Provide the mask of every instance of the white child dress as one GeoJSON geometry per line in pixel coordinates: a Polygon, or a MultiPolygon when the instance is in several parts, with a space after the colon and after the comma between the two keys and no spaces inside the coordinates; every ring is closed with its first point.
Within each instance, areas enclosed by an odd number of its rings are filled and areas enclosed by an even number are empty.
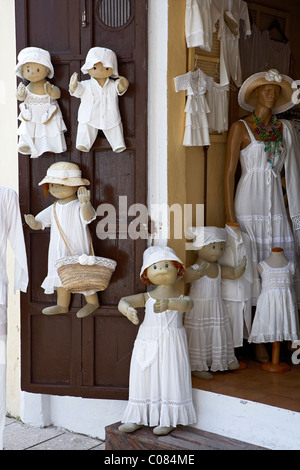
{"type": "Polygon", "coordinates": [[[129,398],[121,423],[134,423],[149,426],[167,426],[188,425],[196,422],[196,416],[192,400],[192,390],[190,368],[187,346],[186,333],[182,322],[183,313],[175,310],[167,310],[161,313],[154,313],[153,307],[156,300],[149,295],[145,305],[145,315],[144,320],[139,329],[135,342],[130,365],[129,398]]]}
{"type": "Polygon", "coordinates": [[[228,364],[238,361],[234,354],[232,334],[227,310],[221,296],[221,267],[218,266],[219,270],[217,278],[211,278],[207,276],[202,277],[191,284],[190,295],[194,302],[194,306],[190,311],[186,313],[184,326],[187,334],[189,355],[192,371],[223,371],[228,369],[228,364]]]}
{"type": "Polygon", "coordinates": [[[264,261],[259,263],[262,269],[262,291],[258,299],[256,311],[249,340],[249,342],[260,343],[282,341],[286,340],[295,341],[299,339],[299,322],[296,298],[293,285],[293,280],[295,272],[295,263],[289,262],[285,267],[277,268],[272,268],[264,261]]]}
{"type": "Polygon", "coordinates": [[[47,152],[60,153],[65,152],[67,148],[64,135],[67,129],[63,119],[57,100],[52,100],[48,94],[38,95],[30,92],[26,86],[26,96],[24,101],[20,106],[21,111],[19,117],[21,123],[17,132],[19,136],[18,151],[26,155],[31,155],[31,158],[36,158],[47,152]],[[26,146],[30,147],[30,151],[26,152],[21,152],[19,148],[26,146]],[[49,122],[45,123],[55,110],[57,111],[49,122]]]}

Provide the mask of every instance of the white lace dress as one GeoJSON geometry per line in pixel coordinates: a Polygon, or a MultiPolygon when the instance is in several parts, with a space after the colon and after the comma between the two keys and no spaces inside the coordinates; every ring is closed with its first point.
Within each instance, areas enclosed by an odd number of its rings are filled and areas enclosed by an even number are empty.
{"type": "Polygon", "coordinates": [[[289,260],[295,262],[295,247],[293,234],[285,207],[280,173],[283,167],[285,154],[273,170],[267,160],[264,143],[256,140],[247,123],[243,121],[247,129],[252,142],[240,152],[240,160],[242,172],[237,188],[235,199],[235,211],[241,230],[249,235],[251,243],[253,267],[253,297],[252,302],[255,306],[261,289],[257,263],[267,258],[274,247],[281,247],[289,260]]]}
{"type": "Polygon", "coordinates": [[[133,350],[130,369],[129,400],[122,418],[122,423],[135,423],[150,426],[172,426],[193,424],[197,421],[192,401],[192,392],[191,377],[186,338],[186,334],[182,321],[183,313],[171,309],[158,314],[154,313],[153,307],[156,300],[149,295],[145,307],[145,317],[143,322],[140,326],[133,350]]]}
{"type": "Polygon", "coordinates": [[[190,311],[186,313],[184,325],[187,334],[189,354],[191,366],[191,370],[204,371],[223,371],[228,369],[228,364],[237,360],[234,354],[232,334],[227,310],[221,296],[221,268],[219,265],[219,272],[217,278],[211,278],[204,276],[191,284],[190,295],[194,302],[194,306],[190,311]]]}
{"type": "Polygon", "coordinates": [[[30,154],[32,158],[36,158],[46,152],[61,153],[67,150],[64,133],[67,129],[63,120],[62,114],[57,101],[50,98],[48,94],[42,95],[33,94],[26,87],[26,97],[24,101],[20,106],[21,112],[19,116],[21,123],[18,129],[19,141],[18,147],[29,146],[31,150],[23,154],[30,154]],[[48,123],[44,123],[52,114],[56,108],[58,109],[56,113],[48,123]],[[23,119],[23,115],[28,122],[23,119]]]}
{"type": "Polygon", "coordinates": [[[295,271],[295,267],[294,263],[290,262],[284,268],[272,268],[264,261],[259,263],[262,268],[262,291],[258,300],[256,311],[249,340],[249,342],[260,343],[280,341],[288,340],[295,341],[299,339],[299,320],[295,294],[293,284],[293,279],[295,271]]]}

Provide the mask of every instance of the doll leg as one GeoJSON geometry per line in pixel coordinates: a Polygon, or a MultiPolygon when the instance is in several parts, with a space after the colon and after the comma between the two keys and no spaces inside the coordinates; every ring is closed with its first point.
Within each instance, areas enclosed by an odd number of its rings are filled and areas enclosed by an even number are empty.
{"type": "Polygon", "coordinates": [[[169,426],[158,426],[153,429],[153,433],[156,435],[166,435],[168,434],[175,429],[175,427],[169,426]]]}
{"type": "Polygon", "coordinates": [[[135,423],[125,423],[121,425],[118,428],[119,431],[124,432],[130,433],[135,431],[136,430],[141,428],[142,426],[135,423]]]}
{"type": "Polygon", "coordinates": [[[209,380],[213,378],[213,375],[207,371],[201,371],[193,370],[192,373],[192,375],[198,378],[200,378],[204,379],[209,380]]]}
{"type": "Polygon", "coordinates": [[[76,148],[81,151],[84,152],[88,152],[92,146],[96,139],[98,133],[98,129],[93,127],[88,124],[83,124],[79,123],[78,126],[76,141],[76,148]]]}
{"type": "Polygon", "coordinates": [[[95,311],[99,306],[99,303],[97,293],[90,295],[85,295],[85,298],[87,302],[87,304],[78,311],[76,315],[77,315],[78,318],[83,318],[89,315],[95,311]]]}
{"type": "Polygon", "coordinates": [[[71,293],[67,291],[62,287],[58,287],[56,288],[57,292],[57,304],[53,306],[49,307],[46,308],[42,310],[42,313],[48,315],[63,314],[68,313],[71,296],[71,293]]]}
{"type": "Polygon", "coordinates": [[[111,147],[114,152],[119,153],[125,150],[126,146],[124,141],[123,130],[123,126],[121,121],[118,125],[110,129],[103,129],[103,132],[111,147]]]}

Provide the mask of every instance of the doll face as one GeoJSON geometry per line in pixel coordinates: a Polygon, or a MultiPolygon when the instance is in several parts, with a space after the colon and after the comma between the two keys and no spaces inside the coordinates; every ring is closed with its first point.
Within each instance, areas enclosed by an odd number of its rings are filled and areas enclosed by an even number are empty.
{"type": "Polygon", "coordinates": [[[88,71],[89,75],[94,78],[98,79],[102,78],[106,78],[110,77],[113,73],[113,69],[110,67],[104,67],[102,63],[100,62],[96,63],[98,64],[94,64],[94,66],[90,69],[88,71]]]}
{"type": "Polygon", "coordinates": [[[275,105],[277,101],[281,91],[281,87],[278,85],[271,84],[269,85],[264,85],[260,86],[255,90],[257,97],[257,103],[269,109],[272,109],[275,105]]]}
{"type": "Polygon", "coordinates": [[[177,279],[177,267],[170,261],[160,261],[150,266],[147,270],[147,276],[151,283],[155,285],[171,285],[175,283],[177,279]]]}
{"type": "Polygon", "coordinates": [[[76,186],[68,186],[61,184],[59,184],[49,183],[49,191],[55,198],[60,199],[64,199],[72,196],[77,193],[78,187],[76,186]]]}
{"type": "Polygon", "coordinates": [[[22,70],[22,76],[27,80],[31,82],[37,82],[47,77],[49,70],[47,67],[41,64],[35,63],[27,63],[23,65],[22,70]]]}
{"type": "Polygon", "coordinates": [[[225,242],[216,242],[205,246],[198,250],[198,255],[204,260],[210,262],[215,262],[219,260],[222,256],[224,252],[226,244],[225,242]]]}

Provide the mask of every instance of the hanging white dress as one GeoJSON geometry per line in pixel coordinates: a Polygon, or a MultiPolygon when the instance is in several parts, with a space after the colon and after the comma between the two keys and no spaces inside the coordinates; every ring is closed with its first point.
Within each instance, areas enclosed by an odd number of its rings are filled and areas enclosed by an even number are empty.
{"type": "MultiPolygon", "coordinates": [[[[297,165],[297,158],[287,156],[287,152],[293,151],[290,139],[286,143],[285,153],[277,163],[273,170],[267,160],[264,142],[256,140],[246,121],[242,121],[247,129],[251,142],[246,148],[240,151],[240,160],[242,173],[237,187],[234,204],[236,216],[241,230],[249,235],[251,241],[253,270],[253,305],[255,305],[260,292],[260,280],[257,268],[257,263],[265,259],[270,255],[272,248],[280,246],[283,250],[286,256],[290,261],[296,261],[294,237],[287,214],[284,201],[280,173],[285,163],[289,163],[286,167],[287,189],[291,200],[290,215],[294,216],[293,211],[298,209],[293,207],[298,202],[291,199],[298,199],[295,195],[299,186],[299,172],[293,171],[297,165]]],[[[288,136],[288,131],[284,126],[284,136],[288,136]]],[[[295,216],[300,214],[296,212],[295,216]]]]}
{"type": "Polygon", "coordinates": [[[209,130],[211,132],[216,130],[219,134],[228,130],[228,97],[229,85],[222,86],[213,80],[212,79],[211,86],[212,87],[208,87],[206,94],[206,98],[208,106],[211,112],[207,115],[209,130]]]}
{"type": "Polygon", "coordinates": [[[0,218],[1,222],[0,227],[0,450],[3,450],[3,437],[5,424],[6,408],[6,352],[7,330],[7,298],[8,292],[7,261],[6,257],[7,251],[7,239],[9,241],[14,253],[15,258],[14,281],[14,291],[20,290],[26,293],[28,282],[28,273],[26,251],[23,232],[18,198],[16,193],[13,189],[6,187],[0,185],[0,218]]]}
{"type": "Polygon", "coordinates": [[[175,77],[175,88],[176,92],[185,91],[186,93],[185,119],[185,129],[183,143],[184,146],[203,146],[210,145],[210,141],[207,115],[210,111],[209,107],[206,100],[205,94],[211,83],[203,72],[198,68],[197,70],[175,77]]]}
{"type": "Polygon", "coordinates": [[[187,335],[189,355],[192,371],[224,371],[228,369],[228,364],[237,360],[234,354],[232,334],[227,310],[221,296],[221,267],[218,266],[219,270],[217,278],[211,278],[204,276],[191,284],[190,295],[194,302],[194,306],[190,311],[186,313],[184,324],[187,335]]]}
{"type": "Polygon", "coordinates": [[[187,47],[199,47],[206,51],[211,51],[213,30],[211,16],[212,0],[186,0],[185,21],[185,31],[187,47]]]}
{"type": "Polygon", "coordinates": [[[51,99],[48,94],[42,95],[31,93],[27,86],[25,100],[20,106],[21,112],[19,116],[21,123],[17,132],[19,136],[19,146],[30,146],[30,151],[20,153],[30,154],[32,158],[36,158],[46,152],[61,153],[67,150],[64,133],[67,129],[63,120],[62,113],[56,100],[51,99]],[[44,123],[51,116],[55,109],[58,109],[49,122],[44,123]],[[28,119],[28,122],[23,119],[22,115],[28,119]]]}
{"type": "Polygon", "coordinates": [[[129,400],[122,418],[122,423],[135,423],[150,426],[171,426],[175,427],[180,424],[185,425],[196,423],[196,416],[192,400],[192,390],[190,369],[187,346],[186,333],[182,323],[183,313],[171,309],[161,313],[154,313],[153,307],[156,301],[149,294],[145,307],[145,317],[143,322],[140,326],[133,350],[130,368],[129,400]]]}
{"type": "Polygon", "coordinates": [[[287,340],[291,341],[295,341],[299,340],[299,323],[297,303],[293,285],[293,279],[295,271],[295,266],[293,262],[289,262],[285,267],[277,268],[272,268],[264,261],[259,263],[262,269],[262,290],[258,300],[250,336],[248,341],[256,343],[274,342],[287,340]]]}

